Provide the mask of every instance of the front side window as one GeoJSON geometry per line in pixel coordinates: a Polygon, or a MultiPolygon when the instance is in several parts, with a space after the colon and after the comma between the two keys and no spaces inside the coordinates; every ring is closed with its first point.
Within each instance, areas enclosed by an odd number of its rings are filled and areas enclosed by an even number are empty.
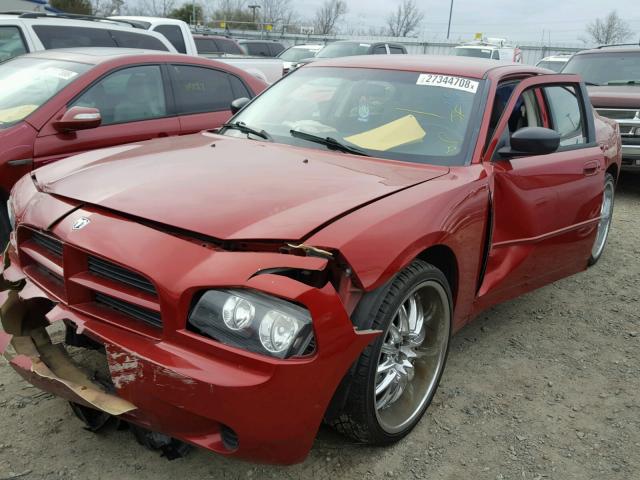
{"type": "Polygon", "coordinates": [[[231,101],[235,98],[229,78],[227,73],[209,68],[180,65],[172,65],[174,84],[174,89],[178,113],[183,114],[189,114],[229,110],[231,101]]]}
{"type": "Polygon", "coordinates": [[[636,85],[640,85],[640,48],[638,51],[626,52],[610,52],[594,53],[574,55],[565,66],[561,73],[575,73],[581,75],[584,80],[587,84],[600,85],[623,85],[627,84],[636,85]]]}
{"type": "Polygon", "coordinates": [[[389,46],[390,53],[393,54],[405,54],[405,52],[404,48],[396,46],[389,46]]]}
{"type": "Polygon", "coordinates": [[[254,43],[245,43],[243,46],[246,50],[249,55],[255,56],[259,56],[268,57],[271,55],[267,44],[258,42],[254,43]]]}
{"type": "Polygon", "coordinates": [[[552,124],[552,128],[558,132],[561,136],[561,146],[569,146],[586,143],[585,126],[580,105],[580,99],[574,86],[553,86],[544,88],[544,91],[548,106],[552,124]]]}
{"type": "Polygon", "coordinates": [[[232,40],[223,38],[218,38],[214,40],[218,47],[219,51],[226,54],[237,55],[243,55],[244,52],[242,50],[236,42],[232,40]]]}
{"type": "MultiPolygon", "coordinates": [[[[233,121],[240,121],[254,129],[266,131],[276,142],[305,147],[324,149],[328,147],[292,135],[292,130],[325,138],[330,137],[372,156],[420,163],[464,165],[471,135],[469,126],[476,115],[477,106],[482,93],[480,80],[428,73],[355,68],[310,67],[297,70],[274,85],[238,114],[233,121]]],[[[247,136],[240,131],[228,129],[224,135],[247,136]]]]}
{"type": "Polygon", "coordinates": [[[168,48],[158,39],[146,34],[135,33],[118,30],[113,30],[109,32],[112,36],[118,47],[143,49],[163,51],[168,51],[168,48]]]}
{"type": "Polygon", "coordinates": [[[377,45],[373,50],[373,54],[379,54],[386,55],[387,53],[387,51],[385,45],[377,45]]]}
{"type": "Polygon", "coordinates": [[[3,62],[11,58],[27,53],[27,48],[25,44],[21,33],[18,27],[14,26],[0,26],[0,62],[3,62]]]}
{"type": "Polygon", "coordinates": [[[18,57],[0,64],[0,129],[9,127],[23,120],[29,115],[52,98],[60,91],[74,81],[83,73],[90,69],[92,65],[54,60],[18,57]]]}
{"type": "Polygon", "coordinates": [[[96,108],[100,111],[102,118],[102,125],[106,125],[154,119],[163,117],[167,115],[166,103],[162,77],[160,67],[156,65],[149,66],[139,66],[122,69],[110,74],[92,86],[73,102],[72,106],[78,106],[96,108]]]}
{"type": "Polygon", "coordinates": [[[154,29],[159,33],[163,34],[176,49],[180,53],[187,53],[183,35],[181,30],[179,26],[175,25],[159,25],[154,29]]]}

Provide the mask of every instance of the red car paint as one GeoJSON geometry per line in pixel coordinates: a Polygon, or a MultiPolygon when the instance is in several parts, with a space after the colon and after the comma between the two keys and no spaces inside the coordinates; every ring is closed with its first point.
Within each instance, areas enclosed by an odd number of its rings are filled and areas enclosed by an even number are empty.
{"type": "MultiPolygon", "coordinates": [[[[382,285],[419,255],[443,270],[451,283],[454,299],[454,331],[490,306],[586,268],[598,224],[605,171],[617,176],[620,166],[620,135],[611,123],[598,119],[592,133],[598,140],[581,148],[539,156],[490,161],[499,139],[488,135],[492,101],[499,80],[522,78],[506,109],[512,110],[520,92],[530,86],[579,81],[574,76],[548,75],[542,70],[520,65],[499,66],[482,60],[400,56],[381,60],[373,56],[321,62],[306,67],[380,68],[434,72],[488,79],[487,106],[477,119],[478,139],[466,166],[439,167],[356,156],[227,137],[206,133],[87,153],[35,172],[35,181],[24,177],[14,189],[13,200],[18,226],[9,248],[9,262],[3,273],[4,282],[27,281],[19,295],[25,300],[46,297],[58,304],[47,317],[50,322],[71,321],[83,333],[105,345],[112,377],[119,396],[136,407],[121,418],[225,455],[271,463],[294,463],[305,458],[340,380],[376,332],[355,330],[349,318],[362,295],[382,285]],[[250,288],[304,305],[311,313],[318,347],[310,357],[280,360],[230,347],[186,330],[186,320],[196,292],[215,287],[250,288]],[[157,298],[146,296],[88,273],[88,255],[96,256],[148,278],[158,290],[157,298]],[[163,329],[156,329],[100,308],[94,300],[95,291],[162,313],[163,329]],[[280,269],[331,270],[336,279],[319,288],[277,273],[280,269]],[[43,232],[63,242],[64,258],[55,258],[33,241],[34,232],[43,232]],[[297,255],[286,247],[293,240],[335,253],[336,260],[297,255]],[[236,431],[240,446],[231,449],[222,442],[223,424],[236,431]],[[90,227],[74,231],[74,224],[83,217],[91,221],[90,227]],[[41,267],[64,279],[64,285],[42,271],[41,267]]],[[[11,360],[12,368],[36,385],[75,402],[80,400],[68,386],[36,374],[34,361],[22,355],[11,360]]],[[[0,351],[11,339],[11,334],[0,334],[0,351]]],[[[502,116],[496,131],[505,127],[508,116],[502,116]]],[[[592,111],[584,94],[585,112],[592,111]]]]}
{"type": "Polygon", "coordinates": [[[200,66],[227,72],[241,79],[253,94],[257,94],[266,88],[266,84],[248,73],[234,67],[213,60],[176,54],[148,53],[146,51],[115,49],[83,49],[51,50],[27,55],[34,58],[79,62],[94,65],[91,69],[80,76],[46,103],[15,126],[0,130],[0,198],[6,198],[14,183],[31,169],[81,152],[159,137],[181,135],[219,127],[232,115],[229,110],[161,118],[108,125],[96,128],[67,133],[61,133],[52,126],[65,113],[70,102],[100,78],[124,67],[153,64],[168,65],[172,64],[200,66]]]}

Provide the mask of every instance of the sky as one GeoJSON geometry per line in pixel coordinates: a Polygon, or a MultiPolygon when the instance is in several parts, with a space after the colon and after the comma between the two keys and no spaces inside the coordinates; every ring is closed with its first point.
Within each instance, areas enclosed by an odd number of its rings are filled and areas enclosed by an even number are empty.
{"type": "MultiPolygon", "coordinates": [[[[454,0],[451,31],[451,39],[472,39],[475,32],[482,32],[485,36],[505,38],[515,41],[541,41],[544,29],[545,42],[560,43],[573,43],[580,42],[579,37],[585,37],[585,25],[596,18],[603,17],[615,8],[637,34],[633,40],[637,41],[640,37],[640,0],[458,0],[454,0]]],[[[386,17],[390,11],[394,10],[401,0],[346,0],[350,11],[344,21],[353,25],[384,26],[386,17]]],[[[446,35],[450,0],[417,0],[418,5],[425,12],[425,19],[422,26],[423,34],[427,39],[444,39],[446,35]]],[[[298,12],[305,16],[322,4],[324,0],[293,0],[298,12]]]]}

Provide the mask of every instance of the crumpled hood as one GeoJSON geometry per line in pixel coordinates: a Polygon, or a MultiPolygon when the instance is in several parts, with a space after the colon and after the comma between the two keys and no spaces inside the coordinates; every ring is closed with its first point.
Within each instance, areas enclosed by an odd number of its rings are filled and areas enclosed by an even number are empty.
{"type": "Polygon", "coordinates": [[[272,143],[218,136],[207,132],[188,136],[176,137],[88,152],[42,168],[35,172],[39,188],[46,192],[77,200],[148,220],[221,239],[301,239],[308,233],[351,210],[402,189],[446,174],[449,168],[380,160],[315,149],[305,149],[272,143]]]}
{"type": "Polygon", "coordinates": [[[589,86],[588,89],[590,99],[593,106],[597,108],[619,108],[640,109],[640,86],[636,85],[620,85],[616,86],[589,86]]]}

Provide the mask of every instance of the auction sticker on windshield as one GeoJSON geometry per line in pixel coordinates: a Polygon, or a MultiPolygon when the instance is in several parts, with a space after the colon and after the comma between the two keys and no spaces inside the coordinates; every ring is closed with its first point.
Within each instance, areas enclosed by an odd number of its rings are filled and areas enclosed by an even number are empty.
{"type": "Polygon", "coordinates": [[[416,83],[418,85],[435,86],[460,90],[475,94],[480,83],[477,81],[461,77],[435,74],[420,74],[416,83]]]}

